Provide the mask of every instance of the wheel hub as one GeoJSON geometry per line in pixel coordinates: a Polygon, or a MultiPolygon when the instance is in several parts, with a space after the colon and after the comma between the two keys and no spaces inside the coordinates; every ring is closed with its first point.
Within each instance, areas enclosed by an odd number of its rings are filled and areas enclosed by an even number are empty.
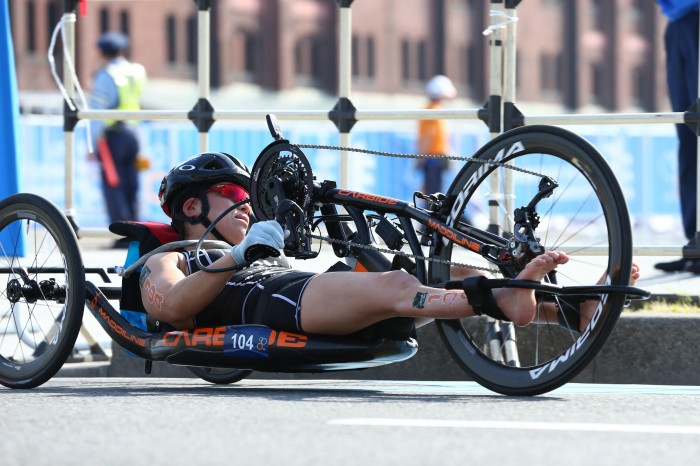
{"type": "Polygon", "coordinates": [[[8,282],[7,291],[8,300],[13,304],[18,302],[22,299],[25,299],[27,303],[32,303],[36,301],[36,293],[38,289],[36,282],[30,280],[28,283],[24,284],[17,279],[13,279],[8,282]]]}

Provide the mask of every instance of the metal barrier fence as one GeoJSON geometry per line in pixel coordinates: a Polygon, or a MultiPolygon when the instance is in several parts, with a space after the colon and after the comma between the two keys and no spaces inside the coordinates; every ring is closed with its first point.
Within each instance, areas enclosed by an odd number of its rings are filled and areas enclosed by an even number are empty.
{"type": "MultiPolygon", "coordinates": [[[[575,125],[647,124],[652,123],[697,124],[698,112],[690,109],[685,112],[526,116],[521,114],[515,105],[515,90],[517,7],[521,0],[491,0],[491,24],[485,33],[490,34],[489,49],[490,61],[489,96],[486,106],[477,109],[411,110],[364,110],[354,108],[351,99],[352,0],[337,0],[340,9],[339,20],[339,98],[332,110],[276,111],[277,118],[288,120],[331,120],[338,128],[341,146],[350,146],[350,132],[355,122],[374,120],[475,119],[484,120],[493,136],[516,126],[528,124],[575,125]]],[[[64,108],[65,160],[65,209],[70,218],[73,214],[75,127],[79,120],[172,120],[193,122],[199,132],[199,151],[207,151],[211,125],[217,120],[262,120],[267,111],[228,111],[214,109],[209,101],[210,93],[210,0],[197,0],[198,14],[197,76],[198,86],[198,99],[191,110],[129,111],[80,109],[75,103],[75,81],[70,60],[75,56],[75,25],[78,0],[64,0],[64,14],[61,18],[65,43],[63,84],[68,101],[64,108]]],[[[685,246],[644,246],[635,246],[635,255],[672,255],[700,258],[700,248],[685,246]]],[[[340,151],[340,185],[348,185],[348,152],[340,151]]],[[[106,234],[106,229],[80,229],[81,236],[100,236],[106,234]]],[[[700,214],[696,230],[696,243],[700,245],[700,214]]],[[[700,207],[700,189],[698,195],[700,207]]]]}

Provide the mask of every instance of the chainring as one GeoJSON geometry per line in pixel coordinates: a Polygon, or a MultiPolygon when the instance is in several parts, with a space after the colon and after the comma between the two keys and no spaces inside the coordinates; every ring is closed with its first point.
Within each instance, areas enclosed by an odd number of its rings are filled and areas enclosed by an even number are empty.
{"type": "Polygon", "coordinates": [[[272,189],[273,185],[272,181],[275,177],[281,181],[285,198],[294,202],[301,208],[303,212],[307,212],[310,205],[313,187],[313,174],[307,158],[300,148],[283,139],[268,145],[257,159],[253,166],[251,184],[251,201],[253,212],[258,220],[271,220],[275,219],[276,208],[281,200],[272,189]]]}

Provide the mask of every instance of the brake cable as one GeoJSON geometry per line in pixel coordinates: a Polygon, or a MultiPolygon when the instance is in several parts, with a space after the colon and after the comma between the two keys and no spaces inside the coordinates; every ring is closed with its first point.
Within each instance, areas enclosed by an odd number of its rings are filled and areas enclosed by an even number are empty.
{"type": "MultiPolygon", "coordinates": [[[[214,273],[241,270],[251,265],[256,259],[231,266],[218,268],[204,265],[201,261],[200,256],[201,247],[207,237],[220,221],[232,211],[240,206],[250,202],[250,197],[234,204],[227,208],[205,229],[195,247],[195,261],[200,270],[210,273],[214,273]]],[[[228,245],[229,249],[233,246],[228,245]]]]}

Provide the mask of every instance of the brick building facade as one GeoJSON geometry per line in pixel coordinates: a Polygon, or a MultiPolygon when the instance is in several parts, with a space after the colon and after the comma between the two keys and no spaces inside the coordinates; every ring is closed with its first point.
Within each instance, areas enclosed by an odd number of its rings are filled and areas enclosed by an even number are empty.
{"type": "MultiPolygon", "coordinates": [[[[570,111],[600,110],[614,112],[667,110],[663,41],[664,20],[654,0],[523,0],[517,8],[518,18],[517,61],[517,101],[553,104],[570,111]]],[[[425,82],[433,75],[441,72],[453,79],[461,96],[480,105],[488,95],[488,38],[481,33],[491,24],[489,0],[355,0],[352,4],[353,91],[398,95],[422,95],[425,82]]],[[[273,93],[303,87],[318,88],[332,97],[337,93],[339,8],[337,0],[212,0],[211,31],[211,84],[215,89],[246,82],[273,93]]],[[[88,0],[86,17],[77,16],[75,64],[80,82],[87,84],[100,63],[95,45],[98,36],[105,30],[123,30],[131,39],[130,57],[146,66],[152,84],[160,80],[192,82],[197,75],[197,3],[193,0],[88,0]]],[[[64,0],[9,0],[19,87],[21,91],[55,91],[46,55],[52,31],[63,13],[64,0]]],[[[62,57],[59,50],[55,57],[60,69],[62,57]]]]}

